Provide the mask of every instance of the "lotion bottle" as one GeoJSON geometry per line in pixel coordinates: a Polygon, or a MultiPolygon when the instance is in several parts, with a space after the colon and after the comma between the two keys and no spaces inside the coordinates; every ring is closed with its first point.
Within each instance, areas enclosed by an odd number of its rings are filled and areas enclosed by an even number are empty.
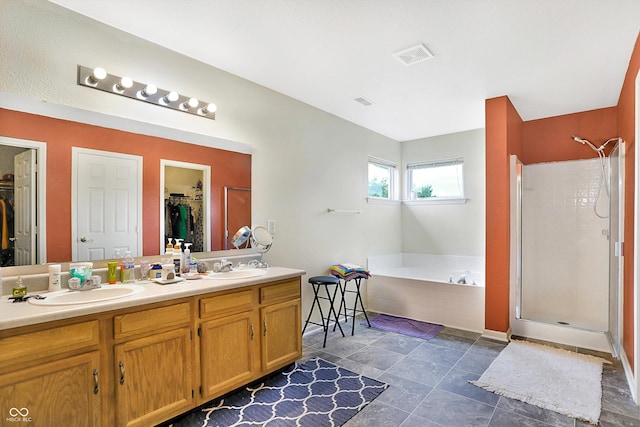
{"type": "Polygon", "coordinates": [[[61,290],[61,265],[59,264],[48,265],[49,277],[49,283],[48,290],[51,292],[61,290]]]}

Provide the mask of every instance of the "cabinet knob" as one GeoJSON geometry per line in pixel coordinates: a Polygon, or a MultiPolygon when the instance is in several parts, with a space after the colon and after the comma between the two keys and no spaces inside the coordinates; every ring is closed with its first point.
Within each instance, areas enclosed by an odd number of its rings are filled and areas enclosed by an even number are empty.
{"type": "Polygon", "coordinates": [[[119,382],[122,386],[124,384],[125,380],[125,372],[124,363],[123,361],[119,361],[120,374],[120,378],[119,382]]]}

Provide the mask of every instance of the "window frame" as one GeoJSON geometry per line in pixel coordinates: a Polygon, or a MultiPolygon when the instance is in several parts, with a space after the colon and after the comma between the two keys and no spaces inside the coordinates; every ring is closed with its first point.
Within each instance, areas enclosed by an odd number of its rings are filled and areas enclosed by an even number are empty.
{"type": "Polygon", "coordinates": [[[375,157],[369,156],[367,164],[367,198],[369,202],[376,202],[397,201],[397,191],[396,187],[397,185],[398,167],[396,163],[375,157]],[[374,196],[369,195],[369,185],[370,181],[369,170],[369,165],[374,165],[378,167],[384,168],[389,170],[388,197],[374,196]]]}
{"type": "Polygon", "coordinates": [[[403,202],[410,204],[445,204],[466,203],[468,200],[465,195],[464,174],[464,158],[458,156],[457,158],[443,159],[408,163],[405,168],[406,188],[406,200],[403,202]],[[412,171],[420,169],[433,168],[449,166],[456,166],[461,165],[459,181],[460,189],[460,195],[450,196],[421,197],[414,196],[412,189],[413,185],[413,180],[412,171]]]}

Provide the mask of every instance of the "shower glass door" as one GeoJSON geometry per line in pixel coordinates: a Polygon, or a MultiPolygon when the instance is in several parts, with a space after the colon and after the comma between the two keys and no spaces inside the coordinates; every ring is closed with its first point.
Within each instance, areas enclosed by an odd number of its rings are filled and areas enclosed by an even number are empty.
{"type": "Polygon", "coordinates": [[[540,322],[602,332],[609,330],[609,243],[608,239],[609,219],[604,217],[608,212],[609,201],[602,180],[602,164],[599,159],[590,159],[526,165],[522,165],[521,218],[522,239],[521,244],[521,269],[520,318],[540,322]]]}
{"type": "Polygon", "coordinates": [[[617,143],[609,157],[610,203],[609,228],[609,327],[607,335],[610,342],[613,355],[619,358],[621,343],[621,333],[622,293],[623,263],[622,250],[623,232],[621,219],[623,186],[623,156],[621,152],[624,148],[623,144],[617,143]]]}

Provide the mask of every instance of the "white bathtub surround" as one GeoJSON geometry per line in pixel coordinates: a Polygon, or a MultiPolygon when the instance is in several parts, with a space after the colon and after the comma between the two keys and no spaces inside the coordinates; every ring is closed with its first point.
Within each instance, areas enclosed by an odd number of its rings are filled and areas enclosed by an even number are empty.
{"type": "Polygon", "coordinates": [[[369,256],[367,267],[372,276],[368,281],[367,292],[367,308],[372,311],[445,325],[451,327],[478,332],[482,332],[484,328],[484,308],[485,300],[484,277],[484,257],[457,256],[405,253],[369,256]],[[468,283],[475,281],[477,285],[456,283],[465,271],[468,283]]]}

